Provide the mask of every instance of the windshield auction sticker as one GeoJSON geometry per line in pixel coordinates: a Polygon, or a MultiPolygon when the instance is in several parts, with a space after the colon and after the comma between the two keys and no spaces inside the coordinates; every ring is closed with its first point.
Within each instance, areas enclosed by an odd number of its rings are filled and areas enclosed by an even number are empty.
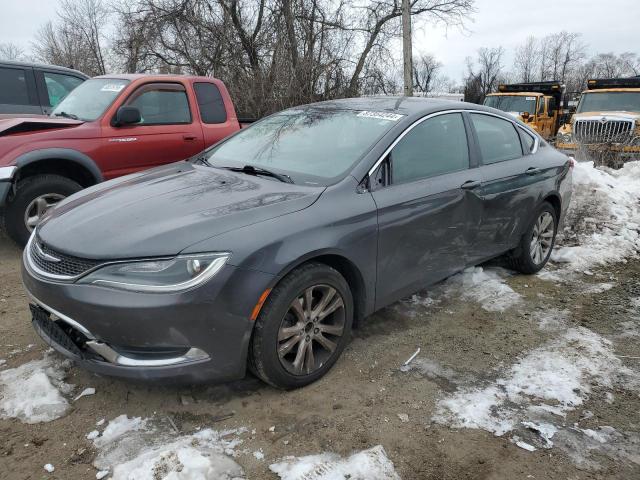
{"type": "Polygon", "coordinates": [[[104,84],[106,85],[102,86],[101,91],[108,92],[119,92],[123,89],[125,85],[123,84],[104,84]]]}
{"type": "Polygon", "coordinates": [[[385,112],[363,111],[357,114],[358,117],[362,117],[378,119],[390,121],[397,121],[403,117],[404,115],[385,112]]]}

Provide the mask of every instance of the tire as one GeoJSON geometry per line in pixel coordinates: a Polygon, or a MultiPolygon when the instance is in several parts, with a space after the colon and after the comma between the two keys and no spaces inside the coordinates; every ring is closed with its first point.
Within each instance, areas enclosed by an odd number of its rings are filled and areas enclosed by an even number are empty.
{"type": "Polygon", "coordinates": [[[31,203],[40,197],[46,202],[51,204],[81,190],[82,186],[69,178],[52,174],[43,174],[26,178],[18,183],[16,193],[9,201],[5,209],[4,219],[5,229],[10,238],[24,248],[31,233],[31,229],[25,224],[25,215],[27,208],[37,208],[31,203]]]}
{"type": "MultiPolygon", "coordinates": [[[[544,202],[539,207],[531,223],[522,237],[520,244],[508,257],[510,267],[515,270],[525,274],[533,274],[538,272],[545,266],[548,261],[554,246],[557,232],[558,224],[557,214],[554,207],[549,202],[544,202]],[[541,255],[535,259],[536,254],[532,254],[534,236],[538,223],[543,217],[552,219],[551,233],[548,239],[549,243],[548,247],[542,246],[541,255]]],[[[536,238],[543,239],[543,234],[536,238]]]]}
{"type": "Polygon", "coordinates": [[[353,299],[351,291],[344,277],[336,270],[324,264],[312,262],[304,265],[292,271],[271,291],[257,318],[249,348],[249,367],[253,373],[267,383],[277,388],[288,389],[300,388],[317,380],[327,373],[335,363],[349,341],[353,320],[353,299]],[[338,304],[343,303],[321,320],[313,321],[314,315],[328,311],[338,304]],[[306,294],[311,288],[312,294],[311,309],[307,308],[306,294]],[[324,345],[327,338],[336,347],[332,352],[324,345]],[[302,363],[296,364],[301,347],[303,350],[302,363]],[[322,311],[321,307],[326,298],[326,305],[322,311]],[[311,356],[304,350],[311,348],[311,356]],[[288,351],[287,344],[294,344],[288,351]],[[300,365],[300,371],[296,371],[296,365],[300,365]],[[331,297],[331,289],[335,291],[331,297]],[[297,300],[298,308],[294,307],[297,300]]]}

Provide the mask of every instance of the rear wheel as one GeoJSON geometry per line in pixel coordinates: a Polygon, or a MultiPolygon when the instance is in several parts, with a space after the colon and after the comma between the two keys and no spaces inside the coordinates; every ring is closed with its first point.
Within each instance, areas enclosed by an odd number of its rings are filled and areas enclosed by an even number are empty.
{"type": "Polygon", "coordinates": [[[553,206],[545,201],[539,208],[535,216],[533,221],[522,238],[519,247],[514,250],[510,257],[510,263],[512,268],[523,273],[529,274],[536,273],[544,267],[550,256],[554,246],[557,229],[557,217],[556,212],[553,206]]]}
{"type": "Polygon", "coordinates": [[[15,242],[22,246],[26,245],[32,231],[42,218],[47,210],[68,196],[82,189],[81,185],[65,177],[51,174],[44,174],[26,178],[18,183],[16,193],[9,201],[6,207],[4,218],[6,232],[15,242]]]}
{"type": "Polygon", "coordinates": [[[311,383],[322,377],[335,363],[349,340],[353,318],[353,301],[351,292],[345,279],[334,269],[324,264],[310,263],[295,270],[285,277],[271,292],[256,321],[249,352],[250,367],[255,374],[269,384],[284,389],[298,388],[311,383]]]}

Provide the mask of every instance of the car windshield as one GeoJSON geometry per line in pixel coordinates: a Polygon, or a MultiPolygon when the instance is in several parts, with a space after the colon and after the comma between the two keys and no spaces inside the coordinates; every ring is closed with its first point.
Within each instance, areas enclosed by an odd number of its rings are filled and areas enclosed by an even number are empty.
{"type": "Polygon", "coordinates": [[[313,108],[289,110],[270,116],[235,135],[210,151],[207,160],[214,167],[230,166],[237,167],[248,165],[288,175],[297,183],[329,185],[339,179],[360,159],[366,154],[383,134],[393,127],[402,115],[385,112],[377,112],[313,108]]]}
{"type": "Polygon", "coordinates": [[[93,121],[100,117],[116,98],[129,82],[128,80],[118,79],[99,78],[87,80],[69,93],[53,111],[50,116],[61,117],[75,118],[86,121],[93,121]]]}
{"type": "Polygon", "coordinates": [[[490,95],[485,98],[484,105],[507,112],[515,112],[522,113],[527,112],[534,115],[536,111],[536,96],[519,96],[514,95],[510,96],[504,95],[490,95]]]}
{"type": "Polygon", "coordinates": [[[577,113],[586,112],[626,111],[633,112],[640,112],[640,92],[592,92],[583,94],[577,109],[577,113]]]}

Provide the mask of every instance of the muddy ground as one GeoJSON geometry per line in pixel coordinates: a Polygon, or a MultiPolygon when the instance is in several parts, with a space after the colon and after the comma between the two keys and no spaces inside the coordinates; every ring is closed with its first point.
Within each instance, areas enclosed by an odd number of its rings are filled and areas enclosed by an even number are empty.
{"type": "MultiPolygon", "coordinates": [[[[227,428],[248,427],[242,446],[249,452],[236,458],[250,479],[278,478],[267,467],[280,457],[332,451],[343,455],[381,444],[403,479],[640,479],[640,464],[595,453],[599,468],[579,466],[557,447],[529,452],[502,437],[476,429],[455,429],[431,422],[438,399],[458,388],[445,377],[424,376],[416,371],[402,372],[398,368],[420,346],[420,357],[431,359],[472,383],[495,377],[524,354],[558,334],[536,328],[535,313],[553,309],[570,309],[569,326],[583,326],[613,341],[616,353],[627,367],[640,371],[640,347],[635,333],[622,334],[623,326],[634,322],[630,301],[640,295],[640,261],[634,260],[584,275],[582,286],[562,284],[537,277],[515,275],[506,282],[525,299],[503,313],[484,311],[476,302],[444,297],[434,305],[418,305],[403,301],[367,319],[333,370],[322,380],[299,391],[281,392],[251,377],[226,385],[181,388],[141,385],[100,377],[72,367],[66,382],[75,384],[78,392],[87,387],[96,387],[96,394],[73,403],[68,415],[53,422],[29,425],[14,419],[0,419],[0,477],[4,480],[53,478],[66,480],[95,478],[96,470],[92,465],[95,453],[86,437],[99,418],[111,419],[119,415],[170,418],[180,432],[190,433],[197,427],[227,428]],[[605,292],[589,293],[588,285],[612,281],[615,287],[605,292]],[[55,464],[56,472],[49,474],[42,470],[45,463],[55,464]],[[258,460],[250,452],[262,450],[266,459],[258,460]],[[402,422],[397,414],[407,414],[409,422],[402,422]]],[[[7,369],[41,357],[46,348],[31,328],[27,301],[19,278],[20,250],[0,236],[0,358],[7,359],[7,369]]],[[[586,404],[569,413],[565,423],[591,429],[605,424],[623,432],[640,432],[640,397],[627,390],[614,391],[615,401],[611,403],[595,388],[586,404]],[[582,414],[587,410],[594,413],[591,417],[582,414]]]]}

